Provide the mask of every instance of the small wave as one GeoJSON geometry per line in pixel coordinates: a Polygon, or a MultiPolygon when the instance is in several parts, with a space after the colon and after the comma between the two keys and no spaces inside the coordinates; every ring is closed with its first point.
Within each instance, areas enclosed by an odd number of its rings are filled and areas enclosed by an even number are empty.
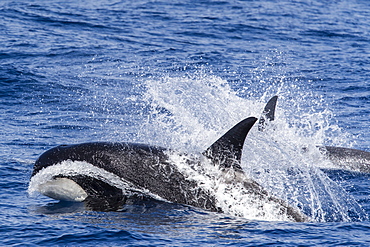
{"type": "Polygon", "coordinates": [[[55,125],[51,126],[43,127],[43,129],[58,129],[75,130],[87,130],[92,129],[92,128],[88,126],[72,125],[55,125]]]}

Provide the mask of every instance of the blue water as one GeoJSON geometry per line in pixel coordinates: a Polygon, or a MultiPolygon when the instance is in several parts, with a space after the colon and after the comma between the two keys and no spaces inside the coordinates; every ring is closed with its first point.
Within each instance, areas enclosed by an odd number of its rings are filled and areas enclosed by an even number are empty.
{"type": "MultiPolygon", "coordinates": [[[[0,245],[29,246],[158,246],[213,246],[224,245],[247,246],[336,246],[341,245],[370,246],[370,226],[369,175],[345,171],[319,170],[316,166],[323,161],[290,153],[294,146],[328,144],[370,151],[369,119],[370,115],[370,3],[365,0],[300,0],[295,1],[267,0],[223,1],[219,0],[151,1],[146,0],[126,1],[84,1],[2,0],[0,4],[0,160],[1,164],[0,197],[0,245]],[[125,141],[155,144],[187,151],[202,151],[230,127],[245,117],[258,116],[267,100],[275,94],[279,95],[276,126],[278,130],[274,137],[280,141],[265,139],[252,130],[249,139],[259,144],[247,149],[243,161],[246,172],[273,193],[291,202],[301,201],[307,209],[314,203],[320,204],[321,216],[308,223],[279,222],[266,219],[259,221],[227,214],[214,213],[191,207],[166,203],[146,203],[126,206],[121,212],[90,212],[79,203],[61,203],[42,196],[29,196],[27,189],[34,162],[41,153],[55,145],[99,141],[125,141]],[[258,168],[268,166],[274,171],[283,164],[287,166],[310,167],[314,175],[303,173],[305,181],[313,182],[307,194],[316,195],[313,188],[330,186],[332,193],[311,201],[304,197],[292,197],[290,181],[273,173],[262,173],[258,168]],[[346,212],[325,207],[334,201],[359,208],[361,212],[345,218],[346,212]]],[[[304,186],[296,179],[297,189],[305,195],[304,186]]]]}

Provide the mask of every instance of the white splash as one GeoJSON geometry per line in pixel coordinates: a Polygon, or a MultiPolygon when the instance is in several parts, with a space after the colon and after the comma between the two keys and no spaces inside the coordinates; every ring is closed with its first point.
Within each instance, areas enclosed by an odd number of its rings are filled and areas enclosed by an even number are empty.
{"type": "Polygon", "coordinates": [[[201,155],[197,156],[198,155],[179,155],[173,152],[167,152],[170,162],[174,163],[182,174],[189,180],[193,180],[197,182],[199,187],[215,196],[217,207],[221,208],[224,213],[252,220],[285,221],[291,221],[288,215],[279,213],[281,208],[281,205],[266,198],[261,198],[257,195],[252,193],[244,186],[244,182],[253,182],[241,173],[230,170],[226,172],[221,170],[210,162],[211,161],[201,155]],[[190,158],[192,162],[188,162],[190,158]],[[194,162],[194,160],[199,162],[194,162]]]}
{"type": "MultiPolygon", "coordinates": [[[[187,152],[202,152],[236,123],[249,116],[259,117],[267,100],[272,96],[279,92],[279,98],[275,121],[269,125],[265,132],[258,132],[255,126],[249,133],[244,146],[242,161],[242,166],[247,176],[256,181],[268,190],[271,194],[288,202],[291,206],[300,208],[315,221],[350,221],[349,211],[353,212],[360,220],[365,218],[363,211],[357,203],[340,185],[333,181],[323,172],[319,168],[332,168],[332,163],[325,159],[316,147],[325,143],[341,144],[346,143],[348,137],[331,120],[333,114],[323,106],[323,99],[315,96],[305,88],[287,82],[283,80],[268,88],[266,92],[259,98],[246,99],[238,97],[231,89],[228,82],[217,76],[200,73],[198,75],[179,77],[164,76],[160,78],[146,81],[147,90],[144,98],[153,108],[148,122],[142,125],[141,134],[143,138],[147,137],[149,142],[187,152]],[[316,111],[313,106],[324,108],[316,111]]],[[[255,215],[255,218],[268,220],[279,219],[280,216],[274,214],[274,209],[268,205],[264,205],[264,214],[252,211],[256,209],[245,205],[251,205],[250,198],[243,196],[243,192],[237,186],[231,188],[220,182],[217,174],[204,177],[197,173],[188,175],[201,180],[206,189],[217,189],[216,193],[225,209],[229,208],[230,213],[236,215],[255,215]]],[[[212,174],[212,168],[206,171],[212,174]]],[[[186,168],[183,172],[189,172],[186,168]]]]}

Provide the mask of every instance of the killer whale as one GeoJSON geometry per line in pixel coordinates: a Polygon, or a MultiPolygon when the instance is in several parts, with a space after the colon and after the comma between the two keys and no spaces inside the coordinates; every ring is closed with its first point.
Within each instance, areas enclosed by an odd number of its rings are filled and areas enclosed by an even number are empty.
{"type": "Polygon", "coordinates": [[[57,146],[43,153],[35,163],[29,187],[49,197],[59,200],[81,201],[86,203],[87,207],[93,210],[116,210],[121,205],[133,200],[143,200],[147,198],[198,207],[209,211],[222,212],[226,211],[219,199],[211,189],[205,187],[194,179],[183,174],[177,165],[172,162],[170,157],[172,153],[182,158],[195,170],[200,170],[203,162],[208,163],[222,174],[222,181],[229,186],[241,187],[244,194],[248,195],[251,201],[258,203],[260,210],[266,202],[269,208],[273,207],[275,214],[284,216],[286,220],[301,222],[310,220],[300,210],[289,205],[284,201],[271,195],[258,183],[246,177],[240,164],[244,144],[247,134],[258,119],[251,117],[243,120],[234,126],[202,153],[196,156],[183,153],[179,153],[162,147],[131,143],[121,143],[99,142],[57,146]],[[75,166],[84,165],[82,169],[75,170],[75,166]],[[52,175],[46,176],[54,169],[52,175]],[[94,169],[99,171],[94,173],[94,169]]]}
{"type": "Polygon", "coordinates": [[[342,147],[328,146],[319,147],[320,152],[334,164],[336,169],[346,170],[356,172],[366,173],[370,173],[370,152],[365,151],[356,149],[342,147]]]}
{"type": "MultiPolygon", "coordinates": [[[[326,158],[331,161],[335,169],[339,169],[357,172],[370,173],[370,152],[365,151],[361,150],[342,147],[330,146],[325,145],[323,146],[316,146],[321,153],[326,158]]],[[[278,96],[273,96],[268,102],[265,107],[259,121],[258,126],[258,130],[262,132],[265,130],[269,122],[275,121],[275,113],[278,96]]],[[[305,148],[303,151],[308,152],[305,148]]]]}

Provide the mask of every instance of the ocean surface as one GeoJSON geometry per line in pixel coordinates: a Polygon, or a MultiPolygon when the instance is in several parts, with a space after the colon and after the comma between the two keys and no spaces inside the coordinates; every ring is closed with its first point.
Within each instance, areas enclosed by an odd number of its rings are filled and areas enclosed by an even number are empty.
{"type": "Polygon", "coordinates": [[[81,1],[1,0],[0,8],[0,245],[5,246],[312,246],[370,246],[370,175],[335,169],[315,150],[315,146],[326,145],[354,148],[370,152],[370,2],[366,0],[209,0],[155,1],[85,0],[81,1]],[[260,133],[254,127],[247,138],[241,163],[246,173],[274,195],[302,208],[313,219],[309,223],[299,223],[280,221],[270,217],[255,219],[248,218],[248,208],[242,208],[244,215],[211,212],[187,206],[168,203],[146,202],[124,206],[119,212],[103,212],[87,210],[82,203],[59,202],[41,195],[29,193],[29,183],[34,162],[45,151],[57,145],[97,141],[132,142],[152,144],[187,152],[202,152],[237,122],[249,116],[259,117],[266,102],[274,95],[279,96],[273,132],[260,133]],[[305,153],[298,151],[308,147],[312,151],[305,153]]]}

